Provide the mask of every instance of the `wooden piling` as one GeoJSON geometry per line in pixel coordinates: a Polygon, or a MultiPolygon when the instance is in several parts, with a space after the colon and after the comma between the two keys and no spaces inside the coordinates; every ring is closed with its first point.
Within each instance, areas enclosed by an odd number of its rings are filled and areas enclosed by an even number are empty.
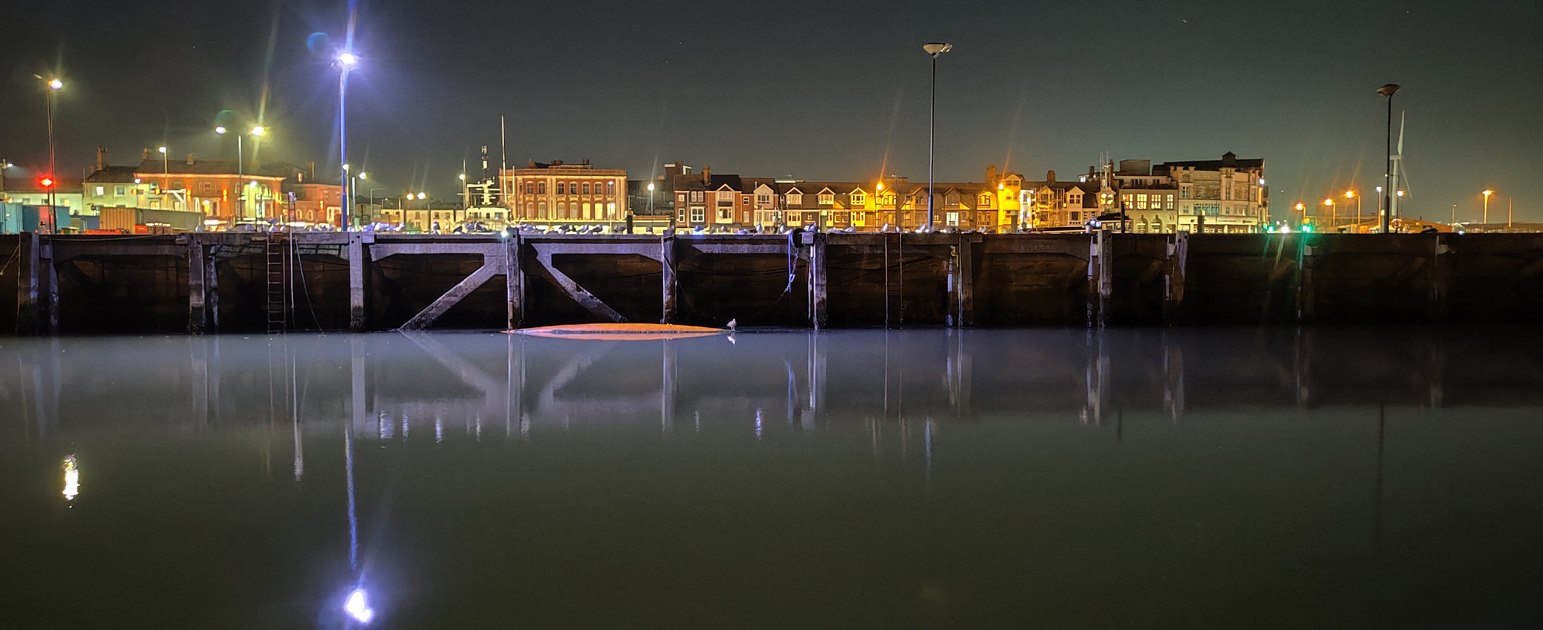
{"type": "Polygon", "coordinates": [[[208,276],[206,268],[207,261],[202,244],[196,234],[190,234],[185,236],[187,243],[188,317],[187,331],[191,334],[197,335],[205,332],[208,319],[207,314],[207,284],[208,276]]]}

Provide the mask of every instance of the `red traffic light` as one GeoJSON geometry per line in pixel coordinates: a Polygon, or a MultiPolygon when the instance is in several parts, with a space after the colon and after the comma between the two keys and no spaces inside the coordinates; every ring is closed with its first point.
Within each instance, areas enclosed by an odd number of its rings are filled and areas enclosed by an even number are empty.
{"type": "Polygon", "coordinates": [[[39,183],[41,187],[45,189],[49,189],[54,186],[55,182],[52,178],[46,176],[39,179],[39,183]]]}

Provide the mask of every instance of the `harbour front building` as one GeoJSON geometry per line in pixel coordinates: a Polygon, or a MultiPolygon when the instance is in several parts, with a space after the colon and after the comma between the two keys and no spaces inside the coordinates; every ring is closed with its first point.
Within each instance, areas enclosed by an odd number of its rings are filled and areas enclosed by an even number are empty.
{"type": "Polygon", "coordinates": [[[511,223],[525,223],[541,226],[564,225],[606,225],[614,229],[625,222],[629,209],[627,199],[627,175],[625,169],[599,169],[585,161],[574,164],[555,161],[549,163],[529,162],[524,168],[506,169],[501,173],[501,190],[510,191],[505,197],[511,223]]]}

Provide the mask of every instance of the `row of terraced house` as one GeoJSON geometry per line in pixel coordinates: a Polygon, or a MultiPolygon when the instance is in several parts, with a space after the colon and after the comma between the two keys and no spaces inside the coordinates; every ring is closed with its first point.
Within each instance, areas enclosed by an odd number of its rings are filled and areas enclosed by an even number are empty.
{"type": "MultiPolygon", "coordinates": [[[[1200,232],[1243,233],[1262,231],[1270,222],[1262,159],[1240,159],[1229,151],[1221,159],[1153,164],[1147,160],[1109,161],[1071,179],[1060,179],[1053,170],[1037,181],[988,165],[983,182],[934,182],[932,206],[934,228],[998,233],[1031,230],[1103,228],[1142,233],[1200,232]]],[[[670,163],[661,179],[678,226],[710,231],[771,230],[792,227],[850,231],[915,230],[927,225],[928,184],[892,175],[870,181],[828,181],[755,177],[716,173],[709,167],[695,173],[690,166],[670,163]]]]}

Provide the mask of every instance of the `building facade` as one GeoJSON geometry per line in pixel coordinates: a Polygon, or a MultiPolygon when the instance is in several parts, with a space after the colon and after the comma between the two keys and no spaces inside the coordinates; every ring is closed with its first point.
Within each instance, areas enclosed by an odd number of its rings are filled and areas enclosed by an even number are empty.
{"type": "Polygon", "coordinates": [[[620,224],[625,222],[628,211],[626,170],[620,169],[598,169],[586,160],[577,164],[566,164],[560,161],[548,163],[529,162],[525,168],[507,169],[501,174],[501,185],[509,212],[509,222],[544,225],[561,224],[620,224]]]}
{"type": "Polygon", "coordinates": [[[135,169],[134,176],[149,186],[147,196],[160,198],[149,201],[151,208],[186,210],[203,213],[210,221],[232,222],[255,221],[282,218],[283,184],[289,174],[260,168],[241,169],[233,162],[214,160],[198,160],[195,154],[188,154],[185,160],[168,162],[146,159],[135,169]]]}

